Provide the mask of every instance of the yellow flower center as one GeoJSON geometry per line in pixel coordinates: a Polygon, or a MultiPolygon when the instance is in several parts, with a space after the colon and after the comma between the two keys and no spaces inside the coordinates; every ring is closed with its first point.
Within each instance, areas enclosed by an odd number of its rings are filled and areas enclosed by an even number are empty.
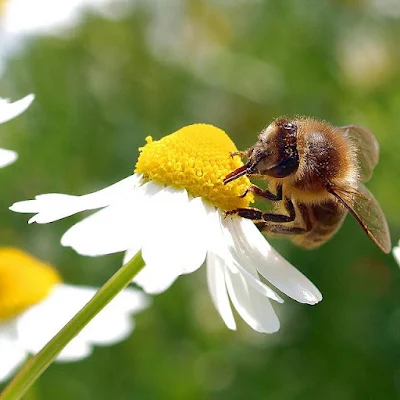
{"type": "Polygon", "coordinates": [[[223,130],[208,124],[194,124],[183,128],[157,141],[153,141],[151,137],[146,138],[147,145],[139,149],[140,155],[136,167],[135,172],[143,174],[146,180],[152,180],[161,184],[187,190],[194,197],[201,197],[221,209],[226,210],[249,206],[253,199],[251,192],[243,198],[238,197],[243,194],[250,183],[247,177],[242,177],[232,182],[228,185],[223,185],[223,178],[235,169],[243,165],[239,157],[231,157],[231,152],[237,151],[236,146],[223,130]]]}
{"type": "Polygon", "coordinates": [[[50,266],[27,254],[18,249],[10,248],[2,248],[0,251],[0,322],[4,321],[15,316],[31,306],[39,302],[45,298],[55,284],[61,281],[61,279],[57,272],[50,266]]]}

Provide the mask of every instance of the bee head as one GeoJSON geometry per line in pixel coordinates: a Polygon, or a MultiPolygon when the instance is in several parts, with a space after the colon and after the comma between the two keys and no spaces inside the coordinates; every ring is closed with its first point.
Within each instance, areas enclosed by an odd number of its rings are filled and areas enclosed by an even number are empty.
{"type": "Polygon", "coordinates": [[[297,150],[297,124],[286,119],[277,119],[260,132],[257,143],[247,151],[248,160],[246,164],[234,171],[225,178],[224,183],[227,183],[244,175],[265,175],[278,178],[284,178],[294,173],[298,169],[299,163],[299,158],[297,150]]]}

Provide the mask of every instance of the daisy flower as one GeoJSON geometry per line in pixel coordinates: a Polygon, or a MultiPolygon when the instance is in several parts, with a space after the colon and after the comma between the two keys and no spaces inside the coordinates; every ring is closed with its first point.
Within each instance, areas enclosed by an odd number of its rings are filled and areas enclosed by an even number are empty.
{"type": "Polygon", "coordinates": [[[251,221],[236,216],[224,217],[224,211],[247,206],[253,201],[252,194],[240,198],[250,183],[245,176],[227,185],[223,184],[224,176],[243,164],[239,159],[230,157],[230,153],[238,149],[222,129],[206,124],[194,124],[156,141],[146,137],[147,144],[140,151],[134,174],[111,186],[97,192],[81,196],[74,196],[63,194],[46,194],[37,196],[35,200],[17,202],[10,208],[15,212],[36,213],[28,222],[49,223],[85,210],[101,209],[70,228],[62,237],[61,242],[64,246],[70,246],[82,255],[95,256],[125,251],[124,264],[140,251],[146,266],[133,280],[150,294],[164,292],[180,275],[192,273],[205,264],[209,290],[215,306],[228,328],[237,329],[230,302],[245,321],[256,331],[270,333],[278,331],[280,324],[270,300],[281,303],[283,299],[273,287],[300,303],[317,304],[322,298],[320,292],[308,279],[274,250],[251,221]]]}
{"type": "MultiPolygon", "coordinates": [[[[1,248],[0,254],[0,382],[8,379],[30,354],[36,354],[93,296],[97,292],[96,288],[81,286],[76,286],[63,283],[61,277],[54,268],[25,253],[20,250],[12,248],[1,248]]],[[[123,340],[132,332],[134,325],[131,316],[145,308],[148,303],[147,297],[142,293],[132,288],[128,288],[118,294],[62,351],[58,357],[58,361],[77,361],[90,355],[93,345],[110,345],[123,340]]]]}
{"type": "MultiPolygon", "coordinates": [[[[34,95],[31,94],[19,100],[12,103],[8,101],[10,100],[0,98],[0,124],[4,123],[18,116],[27,109],[34,99],[34,95]]],[[[16,152],[0,148],[0,168],[4,167],[12,163],[16,160],[18,156],[16,152]]]]}

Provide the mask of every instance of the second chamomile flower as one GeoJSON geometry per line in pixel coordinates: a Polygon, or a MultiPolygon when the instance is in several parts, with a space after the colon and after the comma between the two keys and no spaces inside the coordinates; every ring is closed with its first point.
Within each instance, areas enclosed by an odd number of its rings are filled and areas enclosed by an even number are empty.
{"type": "MultiPolygon", "coordinates": [[[[83,308],[94,295],[98,289],[92,287],[71,285],[62,282],[62,278],[53,267],[15,248],[0,248],[0,382],[8,379],[25,360],[29,354],[36,354],[79,311],[83,308]]],[[[132,315],[146,308],[149,302],[147,296],[133,288],[127,288],[116,296],[60,353],[57,360],[63,362],[77,361],[90,355],[93,345],[110,345],[123,340],[131,333],[134,327],[132,315]]]]}
{"type": "Polygon", "coordinates": [[[134,281],[147,292],[153,294],[163,292],[181,275],[196,271],[202,264],[206,264],[208,286],[214,304],[229,329],[237,329],[229,299],[242,318],[256,331],[270,333],[278,331],[280,324],[270,300],[282,303],[282,299],[270,285],[297,301],[301,303],[316,304],[322,299],[320,292],[308,279],[274,250],[251,221],[236,216],[224,218],[224,210],[248,206],[253,199],[251,193],[244,198],[239,197],[250,183],[245,176],[228,185],[223,185],[223,179],[227,174],[241,165],[240,159],[230,157],[230,153],[237,150],[230,138],[221,129],[205,124],[195,124],[181,129],[157,141],[147,138],[147,144],[142,148],[134,174],[111,186],[97,192],[81,196],[58,194],[39,195],[33,200],[15,203],[10,209],[17,212],[36,213],[28,222],[49,223],[85,210],[102,209],[73,226],[62,237],[61,244],[74,248],[79,254],[95,256],[125,251],[124,264],[140,251],[146,264],[134,281]]]}

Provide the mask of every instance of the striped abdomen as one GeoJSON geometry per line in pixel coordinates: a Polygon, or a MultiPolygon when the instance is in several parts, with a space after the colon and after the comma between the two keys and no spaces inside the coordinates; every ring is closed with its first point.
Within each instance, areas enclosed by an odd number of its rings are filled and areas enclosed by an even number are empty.
{"type": "Polygon", "coordinates": [[[320,204],[300,204],[301,208],[308,214],[311,224],[311,229],[309,232],[293,237],[293,242],[298,245],[308,249],[312,249],[320,246],[333,236],[333,235],[341,226],[347,213],[347,211],[340,203],[335,200],[331,200],[320,204]]]}

